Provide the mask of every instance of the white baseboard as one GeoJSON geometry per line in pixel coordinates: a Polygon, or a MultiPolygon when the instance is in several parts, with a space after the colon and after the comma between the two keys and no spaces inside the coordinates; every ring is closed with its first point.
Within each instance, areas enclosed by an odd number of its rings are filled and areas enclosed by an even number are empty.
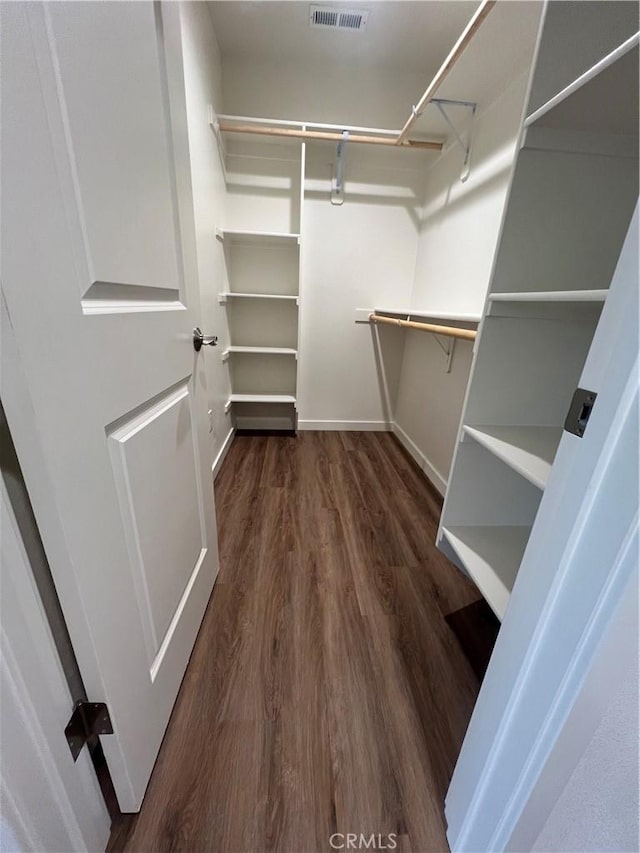
{"type": "MultiPolygon", "coordinates": [[[[396,422],[390,423],[383,421],[346,421],[324,420],[319,421],[302,420],[298,422],[298,430],[337,431],[391,431],[396,436],[440,494],[444,496],[447,485],[447,481],[438,470],[434,467],[413,441],[396,422]]],[[[231,428],[212,466],[213,477],[216,477],[227,454],[237,428],[252,429],[291,429],[291,419],[275,418],[237,418],[236,428],[231,428]]]]}
{"type": "Polygon", "coordinates": [[[316,421],[308,420],[298,420],[298,430],[331,431],[391,431],[391,423],[384,421],[360,421],[338,420],[320,420],[316,421]]]}
{"type": "Polygon", "coordinates": [[[441,495],[445,494],[447,486],[447,480],[442,475],[430,462],[413,441],[395,421],[391,430],[403,446],[406,449],[441,495]]]}
{"type": "Polygon", "coordinates": [[[212,470],[213,478],[215,479],[224,461],[234,436],[235,430],[232,426],[216,457],[212,466],[212,470]]]}

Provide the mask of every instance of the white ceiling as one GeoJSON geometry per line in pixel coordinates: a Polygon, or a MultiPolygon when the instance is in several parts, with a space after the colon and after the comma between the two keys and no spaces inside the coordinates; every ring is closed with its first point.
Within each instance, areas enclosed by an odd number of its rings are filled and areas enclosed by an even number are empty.
{"type": "Polygon", "coordinates": [[[216,34],[223,58],[243,58],[318,66],[322,63],[333,62],[342,66],[393,68],[430,74],[439,67],[478,5],[478,0],[372,0],[368,2],[339,3],[323,2],[319,5],[370,11],[366,28],[361,32],[315,29],[309,26],[309,3],[304,0],[253,0],[210,0],[209,4],[216,34]]]}

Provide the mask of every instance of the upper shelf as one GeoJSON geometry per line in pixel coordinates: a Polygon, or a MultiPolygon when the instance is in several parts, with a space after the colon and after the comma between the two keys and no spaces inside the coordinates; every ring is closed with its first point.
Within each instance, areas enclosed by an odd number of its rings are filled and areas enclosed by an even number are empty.
{"type": "Polygon", "coordinates": [[[558,427],[520,426],[487,426],[475,427],[464,425],[463,431],[481,445],[539,489],[544,490],[546,485],[562,434],[562,429],[558,427]]]}
{"type": "Polygon", "coordinates": [[[295,233],[246,231],[231,229],[226,229],[216,228],[216,235],[217,239],[234,244],[257,245],[282,246],[291,245],[299,245],[300,241],[300,233],[295,233]]]}
{"type": "Polygon", "coordinates": [[[617,135],[638,135],[638,45],[639,37],[636,33],[527,117],[525,127],[533,126],[591,133],[603,133],[617,135]]]}
{"type": "Polygon", "coordinates": [[[597,290],[543,291],[512,292],[492,293],[489,297],[491,301],[516,302],[604,302],[608,294],[608,290],[604,289],[597,290]]]}
{"type": "Polygon", "coordinates": [[[231,353],[246,354],[273,355],[297,355],[297,349],[285,347],[271,347],[249,346],[242,346],[232,345],[222,352],[223,358],[231,353]]]}
{"type": "Polygon", "coordinates": [[[599,316],[606,298],[608,290],[593,290],[501,292],[496,292],[489,295],[488,316],[505,317],[519,317],[531,319],[568,320],[573,321],[582,319],[590,321],[599,316]]]}
{"type": "Polygon", "coordinates": [[[427,319],[447,320],[452,322],[479,323],[481,319],[481,314],[469,314],[452,312],[428,311],[420,309],[408,308],[399,308],[377,307],[373,309],[374,313],[393,316],[427,319]]]}
{"type": "Polygon", "coordinates": [[[262,293],[221,292],[218,295],[219,304],[225,304],[229,298],[257,299],[268,300],[276,300],[293,301],[297,306],[299,298],[297,295],[262,293]]]}

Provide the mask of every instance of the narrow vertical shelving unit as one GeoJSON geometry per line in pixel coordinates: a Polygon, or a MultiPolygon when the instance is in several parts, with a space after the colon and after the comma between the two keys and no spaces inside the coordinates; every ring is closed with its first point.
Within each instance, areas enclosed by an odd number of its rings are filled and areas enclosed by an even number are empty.
{"type": "Polygon", "coordinates": [[[571,41],[582,3],[548,5],[522,136],[480,332],[438,536],[438,546],[471,576],[499,619],[503,619],[539,507],[552,476],[568,410],[581,375],[637,201],[638,171],[638,35],[605,45],[615,28],[607,25],[607,8],[587,10],[593,32],[578,45],[571,41]],[[567,40],[558,37],[566,29],[567,40]]]}
{"type": "Polygon", "coordinates": [[[225,288],[219,294],[219,302],[226,307],[231,343],[222,353],[222,360],[228,364],[232,390],[226,406],[237,429],[257,429],[295,431],[297,424],[297,383],[299,344],[301,198],[304,176],[305,144],[298,141],[284,143],[261,139],[248,142],[238,135],[216,133],[223,160],[228,201],[226,226],[216,228],[216,237],[224,247],[226,275],[225,288]]]}

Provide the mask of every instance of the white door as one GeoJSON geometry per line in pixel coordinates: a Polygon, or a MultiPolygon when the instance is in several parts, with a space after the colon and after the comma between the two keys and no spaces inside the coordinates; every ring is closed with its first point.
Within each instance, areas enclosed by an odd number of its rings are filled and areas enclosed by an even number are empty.
{"type": "Polygon", "coordinates": [[[3,402],[90,700],[108,703],[116,733],[103,743],[122,811],[139,808],[211,590],[218,566],[203,360],[193,349],[192,333],[200,318],[178,5],[151,3],[2,3],[2,176],[3,402]]]}

